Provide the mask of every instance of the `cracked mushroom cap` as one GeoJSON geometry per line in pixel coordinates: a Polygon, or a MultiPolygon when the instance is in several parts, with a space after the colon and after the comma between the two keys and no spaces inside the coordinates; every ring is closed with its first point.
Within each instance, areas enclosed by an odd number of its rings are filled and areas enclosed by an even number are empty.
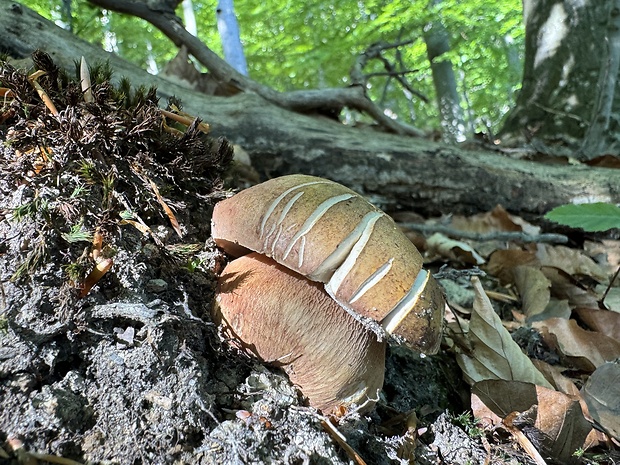
{"type": "Polygon", "coordinates": [[[321,285],[310,281],[263,255],[253,253],[228,263],[219,280],[216,301],[212,312],[214,319],[223,329],[224,333],[237,347],[267,363],[282,368],[293,382],[309,400],[310,405],[330,414],[341,406],[359,405],[359,412],[369,411],[373,406],[383,385],[386,342],[377,342],[375,334],[346,312],[326,293],[321,285]]]}
{"type": "Polygon", "coordinates": [[[381,336],[387,333],[411,347],[424,353],[435,353],[439,347],[445,302],[439,286],[430,273],[422,268],[422,256],[390,217],[352,190],[327,179],[302,175],[291,175],[272,179],[243,191],[217,204],[214,209],[212,224],[212,235],[219,246],[232,256],[240,256],[252,251],[262,254],[313,281],[323,283],[327,293],[352,315],[381,336]]]}

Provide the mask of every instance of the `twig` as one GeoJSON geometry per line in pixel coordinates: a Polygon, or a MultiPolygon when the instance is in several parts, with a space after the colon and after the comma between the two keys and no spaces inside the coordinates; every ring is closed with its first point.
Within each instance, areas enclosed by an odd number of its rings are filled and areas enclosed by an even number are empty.
{"type": "Polygon", "coordinates": [[[607,296],[615,281],[620,273],[620,266],[619,266],[609,283],[601,299],[601,301],[603,304],[607,296]]]}
{"type": "Polygon", "coordinates": [[[472,240],[481,242],[498,240],[501,241],[510,241],[512,240],[526,242],[553,243],[564,244],[568,242],[568,237],[562,234],[546,233],[535,235],[528,234],[524,232],[508,232],[478,233],[460,230],[441,225],[430,225],[415,223],[398,223],[400,227],[426,233],[441,233],[454,238],[472,240]]]}
{"type": "Polygon", "coordinates": [[[365,51],[360,54],[350,72],[350,76],[354,84],[360,85],[365,87],[368,79],[374,75],[378,75],[378,73],[368,74],[364,74],[363,70],[370,59],[379,59],[383,64],[387,72],[389,77],[394,77],[405,88],[410,92],[425,102],[429,101],[428,97],[412,88],[412,86],[404,80],[403,75],[407,73],[416,72],[413,70],[408,70],[400,72],[396,71],[393,64],[392,64],[380,54],[386,50],[412,44],[416,40],[410,39],[411,40],[400,41],[395,43],[379,42],[371,44],[365,51]]]}

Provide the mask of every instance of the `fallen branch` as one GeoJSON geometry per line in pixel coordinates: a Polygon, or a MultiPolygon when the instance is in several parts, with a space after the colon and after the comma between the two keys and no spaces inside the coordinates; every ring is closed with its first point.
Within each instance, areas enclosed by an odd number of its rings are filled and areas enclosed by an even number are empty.
{"type": "Polygon", "coordinates": [[[401,135],[424,136],[423,131],[390,118],[367,97],[364,87],[355,85],[347,88],[334,88],[317,90],[297,91],[282,93],[255,81],[239,73],[196,37],[189,33],[183,26],[181,21],[167,5],[133,0],[88,0],[92,5],[141,18],[155,26],[178,47],[185,46],[189,52],[199,62],[207,68],[214,78],[223,84],[237,89],[243,92],[251,92],[280,107],[292,111],[303,113],[335,110],[339,112],[345,107],[366,113],[387,130],[401,135]]]}
{"type": "Polygon", "coordinates": [[[533,235],[522,232],[508,232],[478,233],[460,230],[441,225],[430,225],[415,223],[397,223],[403,228],[426,233],[441,233],[453,238],[470,240],[479,242],[492,241],[519,241],[524,242],[551,243],[564,244],[568,242],[568,237],[562,234],[548,233],[533,235]]]}

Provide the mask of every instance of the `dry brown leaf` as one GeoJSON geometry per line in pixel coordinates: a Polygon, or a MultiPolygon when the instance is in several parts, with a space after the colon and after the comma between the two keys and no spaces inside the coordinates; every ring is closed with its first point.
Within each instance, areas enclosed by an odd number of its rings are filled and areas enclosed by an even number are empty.
{"type": "Polygon", "coordinates": [[[158,201],[164,210],[169,219],[172,226],[175,231],[179,237],[183,237],[183,235],[179,224],[173,212],[164,200],[160,193],[158,188],[156,184],[151,180],[149,180],[151,186],[156,196],[158,201]]]}
{"type": "Polygon", "coordinates": [[[583,389],[583,396],[588,407],[589,413],[594,420],[600,425],[612,436],[616,439],[620,441],[620,365],[613,363],[605,363],[599,367],[589,378],[583,389]]]}
{"type": "Polygon", "coordinates": [[[128,224],[133,226],[145,235],[152,234],[152,232],[150,228],[145,224],[138,221],[133,220],[129,219],[125,219],[120,221],[119,222],[120,225],[128,224]]]}
{"type": "Polygon", "coordinates": [[[537,228],[517,217],[510,215],[502,206],[498,205],[492,211],[485,213],[477,214],[469,217],[457,216],[452,217],[451,223],[451,227],[461,230],[479,233],[486,233],[502,231],[525,231],[531,234],[538,234],[540,228],[537,228]]]}
{"type": "Polygon", "coordinates": [[[552,385],[556,390],[565,394],[577,397],[580,397],[580,392],[575,383],[561,373],[566,369],[563,367],[549,364],[541,360],[535,359],[531,360],[536,367],[552,385]]]}
{"type": "Polygon", "coordinates": [[[613,273],[620,265],[620,240],[605,239],[599,242],[585,241],[583,246],[585,252],[597,262],[603,266],[607,266],[609,272],[613,273]]]}
{"type": "Polygon", "coordinates": [[[586,371],[593,371],[599,366],[606,362],[614,360],[620,356],[620,342],[605,335],[597,332],[588,331],[578,326],[577,321],[558,318],[552,318],[547,320],[533,323],[533,327],[537,328],[547,343],[558,351],[573,367],[586,371]]]}
{"type": "Polygon", "coordinates": [[[464,242],[451,239],[440,233],[436,233],[427,239],[426,245],[430,253],[433,253],[449,259],[472,265],[482,265],[485,261],[476,251],[473,247],[464,242]]]}
{"type": "Polygon", "coordinates": [[[494,426],[500,425],[503,419],[490,409],[478,396],[478,395],[472,392],[471,397],[471,409],[474,416],[482,425],[485,429],[489,429],[494,426]]]}
{"type": "Polygon", "coordinates": [[[464,373],[466,381],[471,384],[479,381],[491,379],[518,380],[552,388],[550,384],[534,366],[531,361],[521,350],[504,327],[499,317],[495,312],[489,299],[486,295],[478,278],[474,277],[472,281],[475,293],[475,297],[467,337],[470,343],[471,349],[467,354],[457,354],[457,361],[464,373]]]}
{"type": "Polygon", "coordinates": [[[542,266],[554,267],[562,270],[570,275],[581,275],[591,277],[601,282],[607,282],[609,278],[609,273],[580,250],[559,245],[541,244],[537,244],[537,251],[536,255],[542,266]]]}
{"type": "Polygon", "coordinates": [[[599,332],[620,342],[620,314],[614,311],[595,309],[586,309],[580,308],[575,310],[580,319],[591,329],[599,332]]]}
{"type": "Polygon", "coordinates": [[[528,321],[534,321],[544,319],[541,315],[547,307],[550,301],[550,291],[551,283],[540,270],[529,266],[518,266],[513,269],[514,281],[522,301],[522,309],[526,316],[528,321]]]}
{"type": "Polygon", "coordinates": [[[541,270],[546,277],[552,283],[551,291],[553,296],[559,299],[566,299],[571,307],[598,308],[598,302],[600,298],[595,293],[581,285],[571,276],[564,271],[553,267],[542,267],[541,270]]]}
{"type": "Polygon", "coordinates": [[[498,278],[503,285],[513,282],[513,269],[518,266],[527,265],[537,268],[540,264],[534,253],[527,251],[515,249],[497,250],[490,256],[488,264],[484,268],[489,274],[498,278]]]}
{"type": "Polygon", "coordinates": [[[86,296],[90,291],[99,281],[111,268],[113,265],[113,260],[110,258],[105,258],[96,263],[96,265],[83,282],[82,289],[79,296],[82,298],[86,296]]]}
{"type": "Polygon", "coordinates": [[[543,451],[548,455],[558,460],[565,462],[569,461],[576,450],[584,446],[587,437],[592,428],[590,424],[584,417],[578,398],[533,384],[513,381],[495,380],[487,380],[475,384],[471,389],[489,409],[509,423],[522,429],[527,426],[528,436],[532,426],[542,433],[535,436],[543,451]],[[510,415],[517,411],[518,415],[510,415]]]}
{"type": "Polygon", "coordinates": [[[572,313],[572,308],[569,304],[568,300],[560,300],[553,298],[551,298],[549,303],[545,309],[545,311],[541,314],[534,320],[540,320],[552,318],[560,318],[569,319],[572,313]]]}

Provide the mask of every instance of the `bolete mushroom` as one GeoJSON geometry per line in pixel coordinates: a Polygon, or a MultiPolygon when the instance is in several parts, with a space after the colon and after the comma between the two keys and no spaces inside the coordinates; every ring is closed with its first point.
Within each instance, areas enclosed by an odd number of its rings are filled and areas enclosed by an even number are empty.
{"type": "Polygon", "coordinates": [[[310,281],[263,255],[253,253],[232,261],[225,269],[220,279],[214,312],[214,321],[222,326],[225,336],[237,347],[267,363],[280,367],[288,374],[290,379],[309,400],[310,404],[326,413],[332,412],[341,406],[362,405],[361,412],[372,407],[383,385],[386,341],[378,342],[375,334],[345,312],[324,290],[322,285],[310,281]]]}
{"type": "MultiPolygon", "coordinates": [[[[363,340],[362,351],[375,357],[378,349],[370,341],[379,343],[390,337],[422,352],[433,353],[437,351],[441,338],[441,328],[445,303],[439,285],[422,266],[422,256],[390,217],[353,191],[333,181],[305,175],[292,175],[273,179],[245,190],[217,204],[212,218],[212,234],[218,246],[235,257],[254,252],[274,260],[278,265],[252,254],[252,262],[230,263],[220,281],[216,315],[243,344],[255,346],[257,354],[263,361],[272,362],[287,354],[277,351],[268,353],[258,348],[256,336],[248,327],[255,327],[269,343],[290,349],[289,335],[308,332],[307,336],[315,345],[292,353],[307,356],[310,351],[325,346],[322,357],[312,359],[319,365],[307,365],[317,383],[330,383],[331,379],[320,376],[321,370],[327,374],[332,359],[325,355],[328,351],[341,356],[339,364],[365,367],[364,396],[374,389],[378,378],[373,374],[370,381],[367,366],[377,366],[375,362],[361,363],[353,358],[346,346],[363,340]],[[312,282],[322,283],[325,291],[337,304],[321,305],[324,310],[310,312],[313,318],[328,320],[337,327],[357,328],[343,338],[334,338],[331,331],[309,329],[320,327],[287,312],[308,311],[305,302],[328,297],[306,297],[305,292],[314,293],[321,288],[312,282]],[[265,330],[264,322],[268,313],[277,313],[272,330],[265,330]],[[295,276],[297,285],[276,283],[285,276],[295,276]],[[249,297],[235,300],[234,282],[249,297]],[[266,266],[245,268],[257,260],[266,266]],[[290,304],[293,292],[302,304],[290,304]],[[301,327],[288,327],[293,321],[304,322],[301,327]],[[268,274],[261,278],[253,277],[260,273],[268,274]],[[268,285],[274,288],[263,291],[268,285]]],[[[311,405],[324,405],[322,400],[313,400],[309,387],[301,391],[309,398],[311,405]]],[[[346,382],[356,384],[362,377],[352,373],[346,382]]],[[[348,396],[361,390],[337,387],[348,396]]],[[[299,376],[299,367],[295,367],[295,374],[299,376]]]]}

